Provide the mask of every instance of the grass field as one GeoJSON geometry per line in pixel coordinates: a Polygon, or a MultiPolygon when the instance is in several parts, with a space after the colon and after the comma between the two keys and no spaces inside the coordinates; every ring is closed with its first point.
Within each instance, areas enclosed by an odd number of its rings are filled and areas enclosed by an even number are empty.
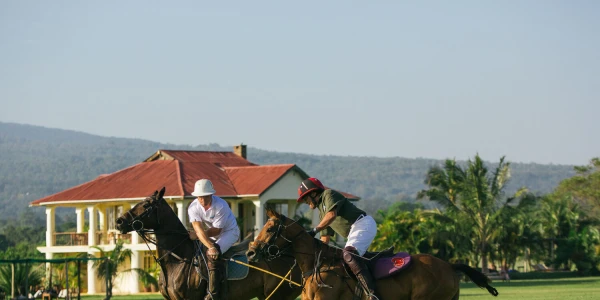
{"type": "Polygon", "coordinates": [[[527,280],[511,281],[510,283],[496,282],[492,284],[499,292],[499,297],[492,297],[488,292],[477,287],[472,283],[467,283],[461,284],[461,299],[474,300],[508,299],[523,300],[571,300],[594,299],[600,299],[600,277],[588,277],[584,278],[578,278],[539,280],[527,280]]]}
{"type": "MultiPolygon", "coordinates": [[[[492,284],[499,292],[499,297],[494,297],[489,294],[487,290],[478,288],[472,283],[465,283],[461,284],[461,299],[474,300],[508,299],[523,300],[584,300],[595,299],[600,300],[600,277],[588,277],[584,278],[555,279],[541,280],[514,280],[509,283],[499,282],[495,282],[492,284]]],[[[140,300],[144,299],[153,300],[163,298],[158,294],[140,294],[142,295],[114,296],[112,300],[140,300]]],[[[89,300],[100,300],[104,299],[103,295],[99,296],[82,296],[82,299],[89,300]]]]}

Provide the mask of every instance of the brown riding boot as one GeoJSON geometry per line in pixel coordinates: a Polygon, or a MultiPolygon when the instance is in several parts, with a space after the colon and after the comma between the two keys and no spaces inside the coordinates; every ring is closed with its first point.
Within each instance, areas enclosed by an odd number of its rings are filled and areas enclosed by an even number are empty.
{"type": "Polygon", "coordinates": [[[356,276],[359,282],[365,291],[367,295],[367,300],[373,300],[378,299],[375,295],[375,283],[371,273],[368,268],[364,262],[360,257],[357,250],[354,247],[350,246],[344,249],[343,253],[343,257],[345,262],[356,276]]]}
{"type": "Polygon", "coordinates": [[[226,299],[227,290],[227,286],[226,269],[225,261],[221,260],[217,260],[213,261],[210,259],[208,260],[209,272],[209,285],[208,292],[204,299],[207,300],[217,300],[226,299]]]}

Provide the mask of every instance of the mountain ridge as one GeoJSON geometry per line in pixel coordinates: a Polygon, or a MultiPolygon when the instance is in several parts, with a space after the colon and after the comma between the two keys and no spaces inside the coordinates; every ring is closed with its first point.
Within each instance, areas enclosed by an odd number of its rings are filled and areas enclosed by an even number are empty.
{"type": "MultiPolygon", "coordinates": [[[[76,131],[24,124],[0,122],[0,153],[4,154],[0,162],[0,218],[10,218],[21,212],[28,206],[29,202],[91,180],[102,174],[112,173],[142,161],[160,149],[179,150],[230,151],[234,148],[213,143],[192,145],[178,145],[131,138],[107,137],[76,131]]],[[[445,160],[422,158],[322,155],[264,150],[248,146],[248,161],[259,164],[296,164],[310,175],[322,179],[326,185],[360,196],[364,201],[358,203],[371,214],[395,201],[414,201],[414,194],[425,187],[424,182],[427,171],[430,167],[442,164],[445,160]]],[[[511,193],[524,186],[537,193],[548,193],[563,179],[573,176],[573,166],[565,165],[526,163],[511,163],[513,177],[506,190],[511,193]]],[[[499,158],[483,158],[493,160],[488,165],[493,166],[499,158]]]]}

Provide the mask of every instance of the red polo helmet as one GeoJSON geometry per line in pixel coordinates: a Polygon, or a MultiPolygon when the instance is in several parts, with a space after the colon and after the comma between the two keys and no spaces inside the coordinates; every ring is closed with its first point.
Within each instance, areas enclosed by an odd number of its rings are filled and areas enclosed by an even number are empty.
{"type": "Polygon", "coordinates": [[[316,178],[310,177],[312,178],[305,179],[300,185],[298,189],[298,197],[297,202],[301,202],[303,197],[307,194],[313,191],[322,191],[325,189],[322,183],[316,178]]]}

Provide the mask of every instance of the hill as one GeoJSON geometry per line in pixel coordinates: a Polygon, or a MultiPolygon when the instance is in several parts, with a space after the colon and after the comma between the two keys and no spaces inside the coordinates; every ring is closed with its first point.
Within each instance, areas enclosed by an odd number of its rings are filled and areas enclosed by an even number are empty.
{"type": "MultiPolygon", "coordinates": [[[[0,152],[3,156],[0,160],[0,220],[8,221],[15,218],[25,211],[31,201],[57,192],[93,179],[102,174],[111,173],[142,161],[159,149],[231,151],[232,147],[208,143],[194,146],[166,144],[144,140],[113,137],[104,137],[73,131],[47,128],[36,126],[0,122],[0,152]]],[[[311,175],[320,178],[326,184],[362,197],[361,206],[371,213],[397,200],[412,201],[416,192],[425,187],[423,183],[427,170],[432,166],[444,162],[436,159],[391,157],[387,158],[369,157],[313,155],[269,151],[248,147],[248,160],[258,164],[294,163],[311,175]]],[[[507,189],[511,193],[522,186],[526,186],[532,191],[540,193],[548,193],[563,179],[574,175],[573,166],[513,163],[512,168],[512,178],[507,189]]],[[[43,209],[33,209],[35,214],[43,216],[43,209]]],[[[490,157],[488,159],[495,163],[500,158],[490,157]]]]}

